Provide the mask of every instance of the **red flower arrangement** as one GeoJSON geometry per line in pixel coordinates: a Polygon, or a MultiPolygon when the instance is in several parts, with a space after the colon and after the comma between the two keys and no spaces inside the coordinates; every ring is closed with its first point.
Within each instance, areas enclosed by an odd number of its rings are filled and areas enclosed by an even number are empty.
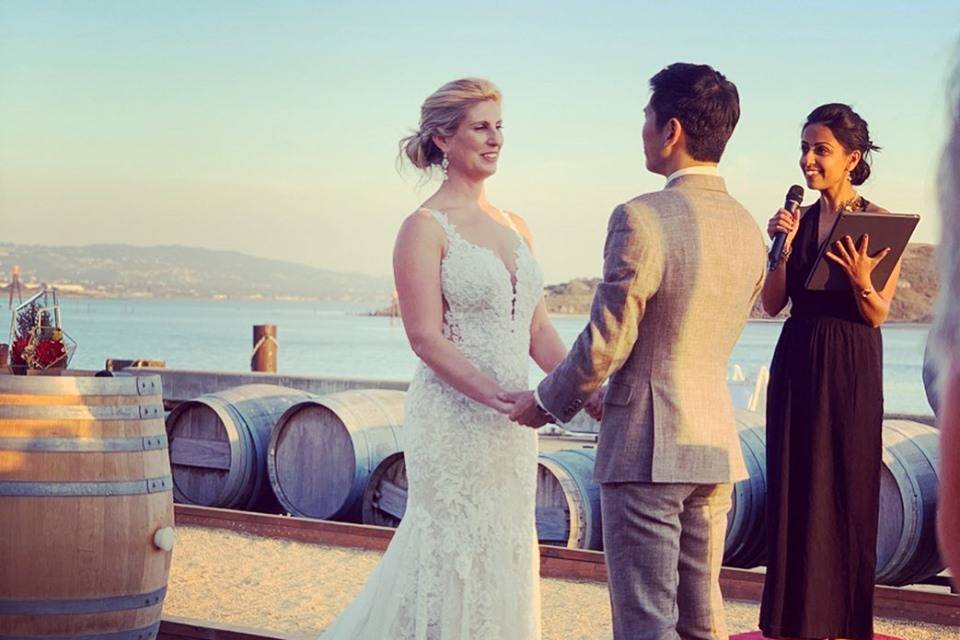
{"type": "Polygon", "coordinates": [[[58,339],[52,338],[51,339],[41,340],[35,345],[33,358],[37,368],[50,368],[62,363],[65,367],[66,350],[62,338],[58,339]]]}
{"type": "Polygon", "coordinates": [[[60,328],[59,304],[55,290],[44,290],[19,307],[15,312],[12,334],[11,365],[19,369],[61,369],[66,367],[75,347],[75,343],[60,328]]]}

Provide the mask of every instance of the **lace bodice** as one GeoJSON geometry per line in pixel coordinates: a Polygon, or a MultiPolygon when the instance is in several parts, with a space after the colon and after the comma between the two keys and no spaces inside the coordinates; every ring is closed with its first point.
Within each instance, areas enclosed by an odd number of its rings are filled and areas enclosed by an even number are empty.
{"type": "Polygon", "coordinates": [[[542,275],[524,240],[517,233],[513,271],[495,251],[464,239],[445,214],[439,211],[430,211],[447,235],[447,247],[441,265],[441,284],[445,303],[444,332],[471,362],[502,385],[511,388],[526,387],[530,330],[533,312],[542,291],[542,275]]]}

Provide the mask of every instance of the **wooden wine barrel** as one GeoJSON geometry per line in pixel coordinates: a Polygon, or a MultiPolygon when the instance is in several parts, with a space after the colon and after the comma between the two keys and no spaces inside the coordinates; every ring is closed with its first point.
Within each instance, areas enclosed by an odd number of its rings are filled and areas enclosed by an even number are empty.
{"type": "Polygon", "coordinates": [[[86,638],[147,639],[156,637],[169,573],[173,535],[173,500],[159,376],[104,378],[0,375],[0,638],[86,638]]]}
{"type": "Polygon", "coordinates": [[[293,515],[325,519],[360,521],[362,498],[371,474],[384,458],[400,450],[400,430],[403,420],[405,392],[394,390],[371,389],[367,390],[348,390],[302,401],[290,407],[278,420],[270,438],[267,461],[271,486],[280,503],[293,515]]]}
{"type": "Polygon", "coordinates": [[[311,397],[309,393],[276,385],[253,384],[239,386],[201,396],[178,405],[167,417],[166,428],[170,443],[170,456],[175,501],[179,503],[277,513],[283,510],[270,488],[266,459],[271,430],[284,411],[296,403],[311,397]]]}
{"type": "Polygon", "coordinates": [[[371,474],[362,498],[361,518],[363,524],[392,527],[398,526],[403,517],[406,507],[408,486],[403,452],[396,452],[384,458],[371,474]]]}
{"type": "Polygon", "coordinates": [[[601,550],[603,546],[600,501],[600,486],[592,479],[597,450],[593,447],[580,447],[545,453],[539,455],[536,506],[536,523],[539,542],[545,544],[584,549],[601,550]]]}
{"type": "Polygon", "coordinates": [[[931,426],[911,421],[884,420],[883,435],[883,464],[881,473],[880,510],[877,546],[877,584],[900,586],[918,582],[937,574],[944,568],[936,547],[935,524],[938,479],[937,468],[939,444],[938,431],[931,426]]]}
{"type": "Polygon", "coordinates": [[[733,567],[751,568],[764,563],[766,542],[764,521],[766,497],[765,415],[744,410],[735,411],[739,439],[749,478],[735,484],[732,493],[732,503],[728,518],[724,555],[724,565],[733,567]]]}

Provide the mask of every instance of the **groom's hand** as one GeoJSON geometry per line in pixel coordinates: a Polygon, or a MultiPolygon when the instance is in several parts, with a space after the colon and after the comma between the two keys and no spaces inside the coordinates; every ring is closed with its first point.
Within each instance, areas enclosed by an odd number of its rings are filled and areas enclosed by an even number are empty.
{"type": "Polygon", "coordinates": [[[603,416],[603,409],[607,386],[605,385],[600,387],[595,391],[591,395],[585,404],[584,409],[594,420],[601,421],[603,416]]]}
{"type": "Polygon", "coordinates": [[[529,390],[515,392],[505,392],[498,394],[498,399],[513,404],[513,408],[509,415],[510,419],[522,425],[533,428],[538,428],[544,425],[548,422],[548,416],[537,407],[533,392],[529,390]]]}

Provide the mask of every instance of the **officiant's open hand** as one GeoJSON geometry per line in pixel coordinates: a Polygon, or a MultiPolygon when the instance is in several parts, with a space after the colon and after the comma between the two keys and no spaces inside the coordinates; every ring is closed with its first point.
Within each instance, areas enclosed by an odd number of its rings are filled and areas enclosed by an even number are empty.
{"type": "Polygon", "coordinates": [[[499,400],[512,403],[513,407],[509,415],[510,419],[522,425],[533,428],[538,428],[544,425],[548,422],[548,416],[538,409],[534,397],[533,392],[529,390],[514,392],[503,392],[497,395],[499,400]]]}
{"type": "Polygon", "coordinates": [[[850,280],[859,290],[872,288],[871,273],[885,259],[892,249],[888,246],[873,255],[869,255],[869,236],[864,234],[859,242],[859,246],[855,245],[853,239],[849,236],[845,236],[834,244],[833,251],[826,252],[826,257],[842,267],[850,280]]]}

